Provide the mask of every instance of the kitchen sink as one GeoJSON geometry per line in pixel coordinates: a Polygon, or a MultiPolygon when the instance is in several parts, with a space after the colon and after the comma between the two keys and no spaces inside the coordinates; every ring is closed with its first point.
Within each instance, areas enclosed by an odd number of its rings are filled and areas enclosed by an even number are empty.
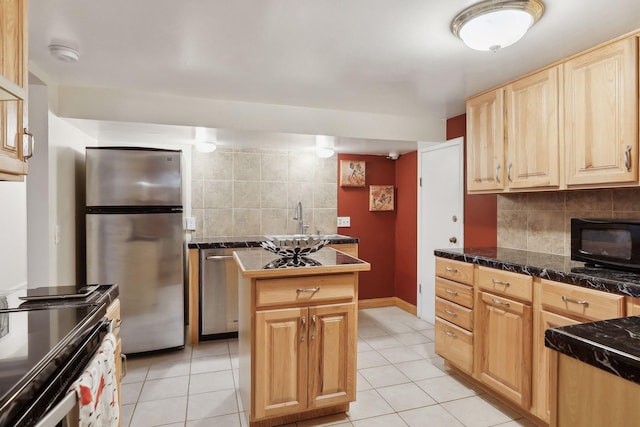
{"type": "Polygon", "coordinates": [[[348,239],[348,236],[337,234],[281,234],[277,235],[266,235],[263,237],[272,242],[277,246],[313,246],[324,240],[331,240],[348,239]]]}

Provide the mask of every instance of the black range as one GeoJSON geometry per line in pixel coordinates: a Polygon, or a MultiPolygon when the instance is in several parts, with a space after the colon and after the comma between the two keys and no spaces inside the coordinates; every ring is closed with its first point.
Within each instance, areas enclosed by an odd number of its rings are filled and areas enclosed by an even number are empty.
{"type": "Polygon", "coordinates": [[[0,425],[32,425],[64,396],[69,385],[77,377],[100,344],[106,326],[103,322],[107,307],[118,295],[117,285],[106,285],[100,287],[87,298],[70,300],[22,302],[18,297],[25,295],[26,290],[19,290],[0,296],[0,391],[0,425]]]}

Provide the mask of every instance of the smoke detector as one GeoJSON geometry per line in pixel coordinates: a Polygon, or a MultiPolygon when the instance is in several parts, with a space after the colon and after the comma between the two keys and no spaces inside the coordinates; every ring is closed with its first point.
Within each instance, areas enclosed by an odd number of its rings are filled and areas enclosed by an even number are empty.
{"type": "Polygon", "coordinates": [[[50,54],[60,60],[67,62],[75,62],[79,61],[79,53],[78,49],[73,47],[61,44],[52,44],[48,46],[50,54]]]}
{"type": "Polygon", "coordinates": [[[400,154],[396,151],[390,151],[387,157],[385,158],[392,160],[397,160],[400,156],[400,154]]]}

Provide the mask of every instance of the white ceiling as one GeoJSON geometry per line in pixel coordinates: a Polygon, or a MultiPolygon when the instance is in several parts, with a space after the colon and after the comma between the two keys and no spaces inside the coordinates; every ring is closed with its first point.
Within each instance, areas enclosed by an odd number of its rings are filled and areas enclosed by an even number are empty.
{"type": "MultiPolygon", "coordinates": [[[[52,81],[62,86],[102,88],[199,98],[417,117],[445,119],[464,113],[464,99],[468,96],[640,27],[640,2],[636,0],[544,0],[546,9],[541,19],[520,42],[496,53],[472,51],[449,31],[450,22],[459,11],[477,1],[469,0],[245,0],[113,0],[99,2],[70,0],[29,0],[30,61],[52,81]],[[72,42],[79,48],[81,57],[79,63],[69,64],[52,58],[46,47],[54,41],[72,42]]],[[[156,132],[188,132],[178,126],[152,129],[148,124],[90,121],[80,125],[101,139],[124,131],[131,137],[156,132]]],[[[378,154],[407,142],[366,141],[343,137],[344,152],[353,152],[352,142],[378,154]]]]}

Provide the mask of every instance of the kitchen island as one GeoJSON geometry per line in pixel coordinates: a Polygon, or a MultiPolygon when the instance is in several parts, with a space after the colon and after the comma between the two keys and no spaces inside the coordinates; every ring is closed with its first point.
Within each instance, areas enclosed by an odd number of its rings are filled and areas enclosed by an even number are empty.
{"type": "Polygon", "coordinates": [[[370,264],[331,248],[325,248],[306,257],[307,265],[293,267],[274,254],[262,249],[234,252],[234,258],[238,266],[240,392],[247,421],[251,427],[267,427],[347,411],[356,394],[357,316],[358,286],[358,272],[370,270],[370,264]]]}

